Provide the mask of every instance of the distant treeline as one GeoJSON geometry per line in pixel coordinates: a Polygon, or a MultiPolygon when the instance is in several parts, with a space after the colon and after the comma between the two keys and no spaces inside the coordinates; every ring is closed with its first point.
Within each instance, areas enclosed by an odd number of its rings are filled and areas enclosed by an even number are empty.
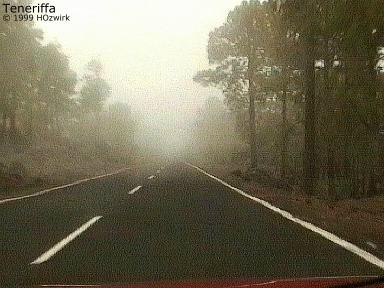
{"type": "Polygon", "coordinates": [[[382,67],[384,56],[384,2],[380,0],[272,0],[264,2],[246,1],[229,12],[226,22],[209,34],[208,53],[211,69],[197,73],[194,80],[204,85],[219,87],[223,91],[226,105],[237,120],[237,129],[250,145],[250,164],[253,170],[266,169],[277,172],[281,178],[302,185],[305,192],[311,195],[321,194],[332,199],[343,197],[365,197],[384,193],[384,75],[382,67]]]}

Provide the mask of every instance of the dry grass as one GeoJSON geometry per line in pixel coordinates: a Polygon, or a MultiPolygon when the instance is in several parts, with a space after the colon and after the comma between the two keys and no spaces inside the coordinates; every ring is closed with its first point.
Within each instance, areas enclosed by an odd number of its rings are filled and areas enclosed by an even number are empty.
{"type": "Polygon", "coordinates": [[[52,142],[43,142],[26,147],[16,147],[12,145],[4,145],[0,146],[0,162],[6,171],[0,175],[0,198],[26,194],[36,191],[43,188],[59,185],[92,176],[103,174],[107,172],[115,171],[128,165],[126,159],[113,157],[99,153],[92,147],[85,145],[70,143],[62,141],[57,143],[52,142]],[[9,167],[16,163],[23,167],[24,172],[15,172],[9,173],[9,167]]]}

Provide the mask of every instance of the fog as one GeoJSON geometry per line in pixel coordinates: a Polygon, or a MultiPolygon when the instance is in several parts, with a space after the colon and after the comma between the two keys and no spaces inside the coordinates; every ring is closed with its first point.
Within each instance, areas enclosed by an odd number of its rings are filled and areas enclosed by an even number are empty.
{"type": "Polygon", "coordinates": [[[212,28],[220,25],[225,21],[228,11],[240,2],[239,0],[196,0],[192,1],[174,0],[159,1],[153,0],[128,1],[74,0],[49,1],[51,5],[55,5],[57,13],[68,14],[71,18],[71,22],[64,22],[37,24],[44,30],[46,41],[56,41],[61,44],[63,50],[70,58],[70,66],[81,76],[87,63],[92,58],[98,58],[104,66],[104,77],[111,86],[113,92],[108,102],[127,102],[139,119],[141,128],[137,133],[140,145],[150,145],[154,141],[179,150],[185,143],[186,130],[193,123],[200,108],[209,96],[221,96],[221,91],[211,88],[203,88],[192,80],[194,74],[208,66],[206,51],[208,35],[212,28]],[[163,135],[168,135],[167,139],[160,139],[163,135]]]}

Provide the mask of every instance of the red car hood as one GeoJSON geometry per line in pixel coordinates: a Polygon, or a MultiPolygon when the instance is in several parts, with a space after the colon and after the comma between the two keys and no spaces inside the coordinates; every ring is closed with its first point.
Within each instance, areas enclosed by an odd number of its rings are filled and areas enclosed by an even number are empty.
{"type": "MultiPolygon", "coordinates": [[[[97,285],[64,285],[60,284],[50,285],[42,285],[37,287],[50,287],[55,288],[59,287],[72,288],[96,287],[101,288],[257,288],[265,287],[270,288],[279,288],[283,287],[288,288],[327,287],[335,287],[339,286],[346,287],[384,287],[384,284],[376,283],[372,284],[375,280],[380,279],[375,277],[338,277],[336,278],[313,278],[297,279],[275,280],[261,280],[227,281],[197,282],[167,282],[145,283],[133,284],[103,285],[105,284],[97,285]],[[356,285],[360,283],[363,285],[356,285]]],[[[384,281],[376,281],[382,283],[384,281]]]]}

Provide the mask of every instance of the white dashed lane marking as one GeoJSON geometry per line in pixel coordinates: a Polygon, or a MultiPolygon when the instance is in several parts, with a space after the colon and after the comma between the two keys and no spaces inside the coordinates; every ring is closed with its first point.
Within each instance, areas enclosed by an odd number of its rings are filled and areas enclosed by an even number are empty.
{"type": "Polygon", "coordinates": [[[76,230],[70,234],[65,238],[56,244],[51,248],[40,256],[37,259],[30,263],[32,265],[40,264],[46,262],[67,245],[85,231],[98,221],[98,220],[102,218],[102,216],[97,216],[91,219],[76,230]]]}
{"type": "Polygon", "coordinates": [[[128,193],[131,195],[132,195],[142,188],[142,186],[137,186],[137,187],[133,189],[128,193]]]}

